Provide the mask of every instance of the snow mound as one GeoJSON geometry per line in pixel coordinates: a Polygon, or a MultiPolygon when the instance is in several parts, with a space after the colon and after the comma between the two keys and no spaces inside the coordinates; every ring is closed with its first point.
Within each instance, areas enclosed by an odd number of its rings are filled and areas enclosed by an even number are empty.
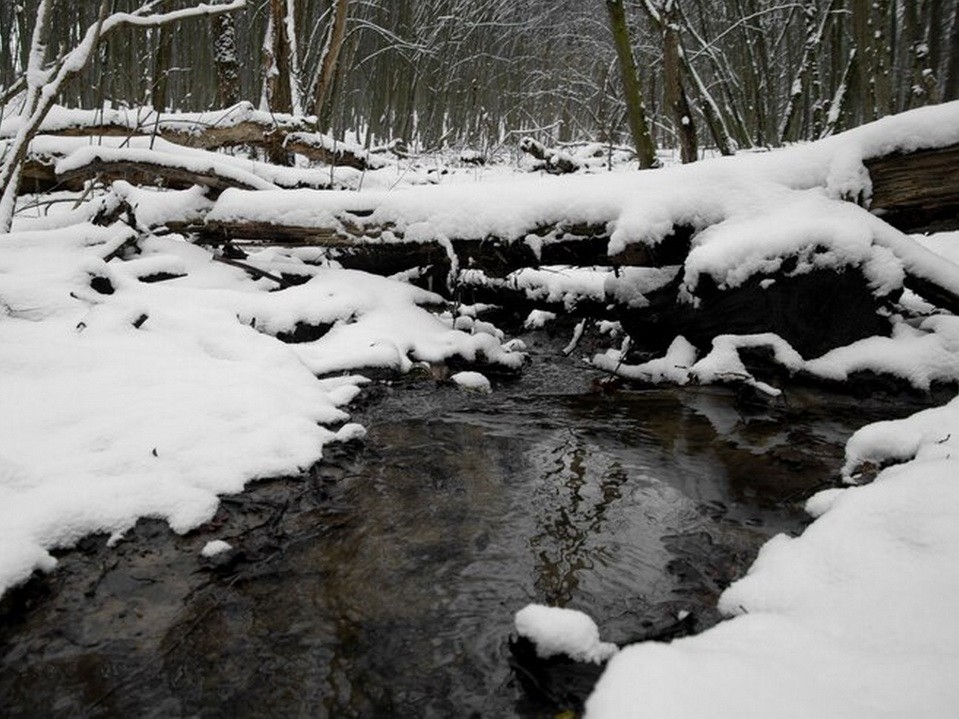
{"type": "Polygon", "coordinates": [[[615,644],[600,641],[598,627],[592,618],[582,612],[566,608],[552,607],[535,604],[529,604],[515,614],[515,627],[518,634],[530,640],[535,645],[538,656],[545,659],[557,655],[564,655],[581,662],[590,662],[600,664],[614,655],[618,650],[615,644]]]}
{"type": "Polygon", "coordinates": [[[462,388],[482,393],[492,393],[492,388],[489,379],[479,372],[463,371],[452,375],[449,379],[462,388]]]}
{"type": "Polygon", "coordinates": [[[865,460],[913,459],[882,471],[870,485],[824,490],[809,500],[806,510],[818,518],[798,537],[777,536],[765,545],[748,573],[721,596],[720,610],[732,618],[699,635],[664,644],[644,643],[624,648],[610,663],[587,703],[588,718],[641,716],[676,717],[949,717],[959,705],[959,630],[949,598],[959,592],[959,563],[954,560],[959,542],[959,441],[959,399],[900,421],[872,424],[856,433],[847,446],[847,469],[865,460]]]}

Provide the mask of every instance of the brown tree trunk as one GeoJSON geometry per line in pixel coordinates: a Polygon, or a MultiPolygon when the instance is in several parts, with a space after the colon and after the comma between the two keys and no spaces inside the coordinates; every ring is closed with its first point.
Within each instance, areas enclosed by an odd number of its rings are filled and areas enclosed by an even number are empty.
{"type": "Polygon", "coordinates": [[[658,162],[655,153],[655,148],[646,119],[643,96],[632,50],[624,8],[621,0],[606,0],[606,6],[609,16],[611,29],[617,53],[622,80],[629,124],[641,170],[657,166],[658,162]]]}
{"type": "Polygon", "coordinates": [[[173,28],[162,27],[156,28],[157,38],[157,51],[154,60],[151,99],[153,109],[160,113],[166,109],[168,97],[168,81],[173,45],[173,28]]]}
{"type": "Polygon", "coordinates": [[[274,112],[285,113],[292,113],[291,72],[290,58],[291,46],[286,30],[286,0],[270,0],[269,11],[268,35],[264,44],[264,64],[266,99],[269,109],[274,112]]]}

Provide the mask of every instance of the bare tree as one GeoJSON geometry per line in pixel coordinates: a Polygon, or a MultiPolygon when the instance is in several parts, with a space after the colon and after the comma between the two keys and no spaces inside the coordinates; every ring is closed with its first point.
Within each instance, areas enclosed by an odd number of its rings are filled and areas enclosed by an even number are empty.
{"type": "Polygon", "coordinates": [[[662,36],[664,85],[664,98],[673,121],[674,128],[680,144],[681,158],[683,163],[695,162],[698,158],[698,146],[696,130],[691,109],[689,105],[683,82],[683,52],[680,35],[680,17],[676,0],[665,0],[658,5],[649,0],[644,0],[643,5],[647,14],[662,36]]]}

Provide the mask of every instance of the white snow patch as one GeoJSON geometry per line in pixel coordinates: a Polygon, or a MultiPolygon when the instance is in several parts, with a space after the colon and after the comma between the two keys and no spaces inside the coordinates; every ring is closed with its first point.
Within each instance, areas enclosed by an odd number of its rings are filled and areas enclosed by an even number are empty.
{"type": "Polygon", "coordinates": [[[228,551],[232,550],[232,545],[223,540],[211,540],[205,544],[200,553],[204,558],[210,558],[228,551]]]}
{"type": "Polygon", "coordinates": [[[865,428],[850,441],[849,456],[877,458],[915,454],[910,463],[884,470],[871,485],[826,491],[812,498],[807,506],[818,518],[798,539],[780,535],[766,544],[745,578],[734,583],[721,597],[720,610],[733,617],[702,634],[667,644],[645,643],[626,647],[613,659],[587,703],[587,717],[595,718],[646,715],[660,717],[828,716],[843,717],[951,716],[959,701],[959,685],[954,680],[959,661],[959,630],[949,598],[959,592],[959,564],[955,560],[955,547],[959,545],[959,454],[953,437],[959,437],[959,405],[955,401],[946,407],[921,413],[912,418],[865,428]]]}
{"type": "MultiPolygon", "coordinates": [[[[172,236],[140,240],[141,255],[104,261],[135,235],[128,227],[81,224],[68,228],[8,234],[0,241],[0,592],[28,578],[34,568],[51,569],[55,562],[47,550],[70,546],[88,533],[105,532],[118,537],[144,515],[165,519],[176,532],[185,532],[212,518],[219,494],[239,492],[250,479],[298,473],[321,458],[324,444],[360,437],[362,428],[348,423],[335,432],[325,427],[349,419],[341,407],[354,398],[366,379],[352,374],[320,380],[316,376],[376,365],[405,371],[417,360],[440,362],[454,355],[519,366],[525,355],[507,350],[490,334],[469,335],[453,330],[416,303],[437,301],[436,296],[407,285],[358,272],[317,268],[310,282],[278,292],[269,280],[252,281],[243,271],[213,262],[210,253],[172,236]],[[286,345],[272,336],[299,323],[332,325],[331,331],[313,342],[286,345]],[[139,277],[158,270],[185,276],[152,285],[139,282],[139,277]],[[89,286],[92,276],[108,278],[115,292],[101,295],[89,286]]],[[[293,262],[280,252],[251,254],[250,263],[293,262]]]]}
{"type": "Polygon", "coordinates": [[[453,374],[449,379],[462,388],[482,393],[491,393],[492,389],[490,381],[482,373],[470,371],[464,371],[453,374]]]}
{"type": "Polygon", "coordinates": [[[524,322],[524,328],[530,330],[543,328],[547,324],[555,320],[557,315],[553,312],[533,309],[524,322]]]}
{"type": "Polygon", "coordinates": [[[535,645],[538,656],[545,659],[557,655],[565,655],[577,661],[600,664],[616,654],[618,650],[615,644],[600,641],[599,630],[594,620],[585,613],[572,609],[546,606],[537,604],[529,604],[515,614],[515,627],[518,634],[530,640],[535,645]]]}

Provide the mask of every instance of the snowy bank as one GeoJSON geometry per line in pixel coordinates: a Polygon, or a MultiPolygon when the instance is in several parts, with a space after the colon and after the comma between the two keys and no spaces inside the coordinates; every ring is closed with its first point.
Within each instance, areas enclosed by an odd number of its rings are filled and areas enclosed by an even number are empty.
{"type": "MultiPolygon", "coordinates": [[[[278,292],[270,280],[252,281],[243,271],[213,262],[210,253],[174,237],[139,239],[139,255],[128,249],[136,234],[123,224],[107,228],[81,223],[66,228],[17,232],[0,238],[0,593],[29,577],[34,568],[50,569],[56,564],[48,550],[70,546],[86,534],[103,531],[118,539],[141,517],[163,518],[177,533],[191,530],[213,517],[219,494],[239,492],[251,479],[297,474],[320,458],[325,444],[362,435],[341,408],[357,395],[365,379],[351,374],[318,380],[316,376],[371,367],[407,371],[415,361],[437,362],[454,356],[517,367],[524,357],[503,347],[492,334],[465,334],[418,305],[440,301],[435,295],[395,281],[351,271],[305,267],[313,276],[308,283],[278,292]],[[275,337],[300,325],[314,326],[326,332],[309,343],[286,344],[275,337]]],[[[296,261],[273,251],[251,258],[251,264],[296,261]]]]}
{"type": "Polygon", "coordinates": [[[950,600],[959,590],[959,521],[959,399],[943,408],[925,411],[906,419],[866,426],[847,443],[847,475],[865,462],[909,461],[882,471],[872,484],[820,492],[807,502],[807,511],[817,518],[797,539],[781,535],[766,543],[746,577],[733,584],[721,597],[720,609],[732,618],[698,636],[676,640],[669,645],[650,643],[629,646],[614,657],[587,704],[587,717],[813,717],[950,717],[959,705],[959,629],[950,600]]]}

